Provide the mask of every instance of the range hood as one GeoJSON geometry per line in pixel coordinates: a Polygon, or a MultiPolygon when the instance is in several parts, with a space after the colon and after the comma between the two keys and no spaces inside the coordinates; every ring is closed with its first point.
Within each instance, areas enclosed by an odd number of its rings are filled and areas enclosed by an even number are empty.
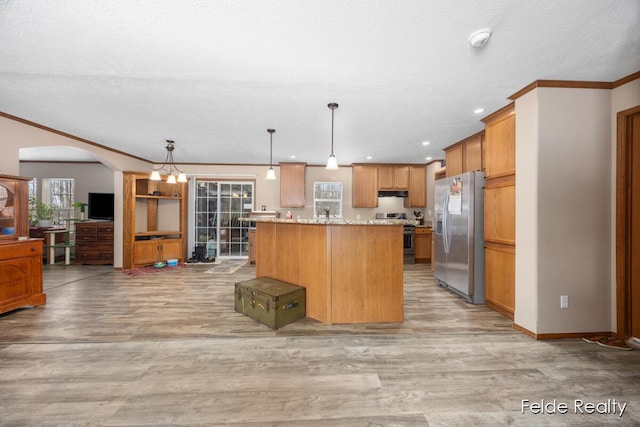
{"type": "Polygon", "coordinates": [[[381,190],[379,191],[378,192],[378,197],[408,197],[408,190],[381,190]]]}

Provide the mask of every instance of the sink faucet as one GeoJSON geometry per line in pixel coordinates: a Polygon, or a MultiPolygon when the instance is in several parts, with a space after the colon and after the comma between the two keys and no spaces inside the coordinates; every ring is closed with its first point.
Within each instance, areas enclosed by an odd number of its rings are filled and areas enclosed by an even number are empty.
{"type": "Polygon", "coordinates": [[[326,218],[329,219],[330,217],[330,209],[328,208],[326,208],[324,209],[326,218]]]}

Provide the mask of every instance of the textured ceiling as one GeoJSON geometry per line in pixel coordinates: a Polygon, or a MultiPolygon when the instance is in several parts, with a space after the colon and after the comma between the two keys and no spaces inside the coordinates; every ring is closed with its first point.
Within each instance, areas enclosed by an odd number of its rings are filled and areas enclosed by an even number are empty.
{"type": "Polygon", "coordinates": [[[269,163],[269,128],[274,128],[273,162],[297,160],[313,164],[325,164],[331,145],[331,111],[326,107],[330,101],[341,104],[335,112],[335,152],[340,164],[359,162],[419,162],[444,157],[441,149],[482,129],[481,116],[471,114],[476,107],[485,107],[485,115],[506,105],[510,95],[537,79],[614,81],[640,70],[640,2],[636,0],[461,0],[454,1],[416,0],[304,0],[203,1],[193,0],[91,1],[83,0],[39,1],[1,0],[0,5],[0,111],[154,161],[164,160],[164,139],[176,140],[176,162],[221,163],[269,163]],[[493,36],[485,47],[476,50],[467,43],[470,33],[484,27],[492,27],[493,36]]]}

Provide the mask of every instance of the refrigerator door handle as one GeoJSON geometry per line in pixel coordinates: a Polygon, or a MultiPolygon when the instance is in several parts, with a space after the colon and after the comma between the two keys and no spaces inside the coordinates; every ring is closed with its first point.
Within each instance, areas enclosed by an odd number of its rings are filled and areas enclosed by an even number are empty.
{"type": "Polygon", "coordinates": [[[447,254],[449,253],[450,243],[450,239],[449,226],[450,228],[449,219],[450,221],[448,208],[449,202],[449,191],[446,191],[443,200],[443,233],[444,252],[447,254]]]}

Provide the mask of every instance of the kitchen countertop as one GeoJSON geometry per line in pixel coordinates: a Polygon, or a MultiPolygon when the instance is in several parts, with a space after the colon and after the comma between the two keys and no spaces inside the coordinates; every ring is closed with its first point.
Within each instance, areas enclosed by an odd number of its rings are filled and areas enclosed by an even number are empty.
{"type": "Polygon", "coordinates": [[[416,225],[418,221],[403,219],[384,219],[362,220],[364,219],[356,220],[333,218],[329,219],[323,218],[301,219],[262,218],[240,218],[241,221],[247,221],[269,223],[281,223],[304,224],[348,225],[416,225]]]}

